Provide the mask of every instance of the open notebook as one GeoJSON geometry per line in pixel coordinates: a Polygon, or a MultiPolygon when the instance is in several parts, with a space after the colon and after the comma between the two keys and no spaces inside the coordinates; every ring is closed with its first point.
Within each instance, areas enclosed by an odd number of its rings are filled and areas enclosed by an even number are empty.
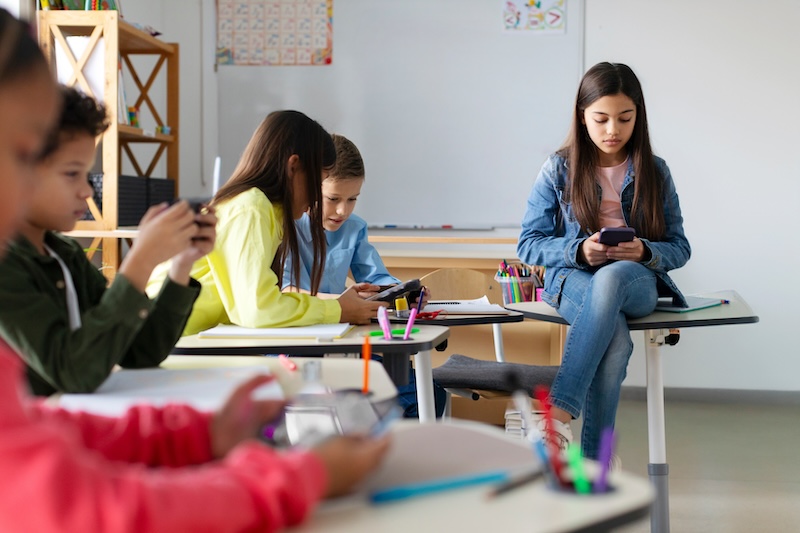
{"type": "Polygon", "coordinates": [[[686,296],[688,307],[681,307],[674,304],[672,297],[659,298],[658,303],[655,308],[656,311],[663,311],[668,312],[683,313],[707,308],[717,306],[722,304],[722,300],[718,298],[708,298],[693,296],[686,296]]]}
{"type": "Polygon", "coordinates": [[[445,311],[449,314],[509,314],[509,311],[497,304],[490,303],[487,297],[485,296],[472,300],[433,300],[429,301],[422,311],[426,312],[445,311]]]}
{"type": "MultiPolygon", "coordinates": [[[[254,366],[247,367],[210,368],[194,369],[124,369],[112,373],[96,392],[91,394],[63,394],[60,398],[60,406],[66,409],[77,411],[84,411],[107,416],[120,416],[130,407],[139,404],[161,406],[171,403],[179,403],[188,404],[201,411],[215,411],[221,407],[230,394],[239,384],[256,375],[270,375],[270,370],[264,366],[254,366]]],[[[284,398],[284,393],[276,379],[254,390],[253,398],[279,400],[284,398]]]]}

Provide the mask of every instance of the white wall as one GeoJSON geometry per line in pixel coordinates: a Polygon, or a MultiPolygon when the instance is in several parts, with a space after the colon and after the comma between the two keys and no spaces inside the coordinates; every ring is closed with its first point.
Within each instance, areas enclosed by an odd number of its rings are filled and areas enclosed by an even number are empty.
{"type": "MultiPolygon", "coordinates": [[[[796,104],[800,82],[800,36],[796,25],[800,18],[800,4],[791,0],[775,0],[763,5],[741,0],[673,0],[669,2],[643,2],[639,0],[591,0],[587,2],[585,47],[587,67],[604,60],[629,63],[643,83],[654,150],[669,163],[680,195],[687,235],[694,250],[689,264],[674,273],[674,279],[685,292],[735,288],[760,315],[760,324],[683,330],[680,344],[663,349],[666,386],[800,391],[800,361],[794,338],[800,289],[795,275],[798,255],[794,233],[800,197],[800,162],[795,151],[800,143],[800,107],[796,104]]],[[[643,342],[639,342],[625,384],[644,385],[643,342]]]]}
{"type": "MultiPolygon", "coordinates": [[[[162,2],[158,0],[139,0],[122,4],[125,21],[151,26],[162,33],[159,37],[162,41],[179,43],[180,49],[180,121],[179,128],[180,150],[180,195],[184,197],[210,196],[211,171],[216,150],[216,135],[211,136],[213,143],[211,149],[204,147],[204,119],[216,120],[216,91],[211,94],[213,100],[209,101],[204,88],[207,84],[212,92],[216,85],[208,81],[208,72],[213,73],[213,55],[203,60],[203,45],[209,41],[203,37],[213,31],[213,24],[210,28],[203,26],[209,22],[208,10],[213,14],[213,2],[198,0],[174,0],[170,2],[162,2]]],[[[157,106],[164,106],[165,92],[156,90],[152,96],[157,106]]],[[[163,159],[152,175],[164,176],[166,171],[163,159]]],[[[135,92],[131,81],[126,78],[126,88],[130,99],[135,92]]],[[[123,172],[131,172],[130,165],[124,165],[123,172]]]]}
{"type": "MultiPolygon", "coordinates": [[[[798,254],[793,245],[794,214],[800,204],[800,162],[793,151],[800,143],[800,108],[796,104],[796,89],[800,84],[800,36],[794,26],[800,18],[800,5],[790,0],[770,1],[768,11],[756,12],[756,4],[742,0],[643,2],[639,0],[587,0],[586,5],[585,65],[590,66],[603,59],[631,64],[643,82],[654,149],[669,162],[681,198],[687,234],[693,246],[693,257],[686,267],[674,272],[674,278],[687,293],[735,288],[762,318],[760,324],[683,330],[680,344],[664,349],[666,386],[800,391],[800,363],[793,337],[800,291],[793,274],[798,254]]],[[[201,173],[210,181],[214,128],[218,106],[208,100],[216,89],[214,72],[186,72],[201,12],[206,67],[213,58],[213,25],[208,23],[214,7],[197,5],[201,0],[179,0],[173,9],[153,0],[125,3],[126,18],[152,24],[182,43],[181,114],[182,188],[202,190],[201,173]],[[206,128],[203,166],[198,152],[204,143],[187,144],[200,127],[206,128]],[[203,91],[192,83],[198,75],[204,80],[203,91]],[[200,121],[200,93],[206,92],[200,121]]],[[[629,370],[628,385],[644,385],[644,357],[640,332],[633,335],[638,346],[629,370]]]]}

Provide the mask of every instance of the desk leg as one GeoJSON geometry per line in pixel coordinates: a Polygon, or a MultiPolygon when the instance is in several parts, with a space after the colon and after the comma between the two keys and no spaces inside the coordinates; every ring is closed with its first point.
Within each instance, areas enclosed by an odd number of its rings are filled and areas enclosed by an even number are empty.
{"type": "Polygon", "coordinates": [[[504,353],[504,348],[501,325],[502,324],[496,323],[492,324],[494,344],[495,349],[496,359],[499,362],[505,362],[504,353]]]}
{"type": "Polygon", "coordinates": [[[415,365],[418,408],[420,423],[426,423],[435,422],[435,402],[434,398],[431,355],[429,350],[419,352],[415,356],[415,365]]]}
{"type": "Polygon", "coordinates": [[[651,511],[651,533],[666,533],[670,532],[669,515],[669,499],[668,478],[669,470],[666,458],[665,416],[664,393],[661,352],[660,348],[663,344],[668,331],[664,330],[645,330],[646,354],[647,396],[649,456],[648,473],[656,491],[656,498],[651,511]]]}

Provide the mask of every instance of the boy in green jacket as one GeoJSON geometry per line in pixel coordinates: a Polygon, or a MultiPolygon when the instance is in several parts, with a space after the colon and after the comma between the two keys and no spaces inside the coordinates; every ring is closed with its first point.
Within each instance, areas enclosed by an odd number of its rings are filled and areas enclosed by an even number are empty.
{"type": "Polygon", "coordinates": [[[87,200],[93,192],[87,177],[95,159],[95,138],[108,127],[104,108],[74,89],[62,87],[63,109],[59,122],[36,165],[37,179],[32,187],[29,207],[21,224],[21,230],[0,266],[0,335],[21,354],[28,366],[28,378],[34,394],[49,395],[56,391],[73,392],[92,392],[107,378],[115,365],[132,368],[157,366],[167,355],[179,338],[201,286],[188,275],[192,264],[214,248],[216,218],[213,213],[195,214],[184,200],[172,206],[154,205],[141,220],[138,237],[122,262],[113,283],[108,286],[105,278],[87,258],[80,244],[59,233],[71,230],[87,210],[87,200]],[[157,297],[151,301],[143,291],[154,266],[171,258],[172,268],[157,297]]]}

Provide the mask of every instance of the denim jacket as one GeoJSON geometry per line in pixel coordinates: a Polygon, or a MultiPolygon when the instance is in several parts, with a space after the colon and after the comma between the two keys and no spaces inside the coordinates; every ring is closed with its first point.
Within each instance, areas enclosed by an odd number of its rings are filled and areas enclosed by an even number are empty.
{"type": "MultiPolygon", "coordinates": [[[[524,263],[546,266],[546,271],[542,299],[555,307],[559,305],[561,289],[564,280],[573,269],[594,270],[600,268],[577,262],[578,249],[588,236],[581,228],[575,217],[571,204],[564,200],[567,177],[567,160],[553,153],[544,164],[534,184],[529,197],[517,249],[518,256],[524,263]]],[[[655,157],[656,167],[664,178],[664,213],[666,228],[665,240],[655,241],[641,238],[650,256],[642,264],[655,272],[658,279],[659,296],[671,296],[685,306],[685,299],[666,272],[684,266],[691,254],[691,249],[683,230],[683,222],[677,193],[669,170],[663,159],[655,157]]],[[[631,210],[634,196],[634,174],[632,162],[629,161],[621,192],[621,204],[626,223],[630,225],[631,210]]]]}

